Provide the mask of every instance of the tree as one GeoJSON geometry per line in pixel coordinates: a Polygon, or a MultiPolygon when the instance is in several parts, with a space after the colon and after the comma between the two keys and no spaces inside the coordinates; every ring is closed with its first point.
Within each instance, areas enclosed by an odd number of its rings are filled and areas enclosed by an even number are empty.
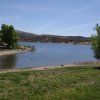
{"type": "Polygon", "coordinates": [[[0,44],[2,41],[2,34],[0,30],[0,44]]]}
{"type": "Polygon", "coordinates": [[[18,38],[17,35],[17,34],[13,26],[11,25],[2,24],[1,28],[2,38],[3,43],[6,43],[8,49],[13,48],[14,49],[16,47],[18,38]]]}
{"type": "Polygon", "coordinates": [[[95,31],[96,29],[97,34],[92,36],[91,38],[92,40],[92,48],[94,52],[96,58],[99,59],[100,59],[100,28],[99,24],[96,24],[95,31]]]}

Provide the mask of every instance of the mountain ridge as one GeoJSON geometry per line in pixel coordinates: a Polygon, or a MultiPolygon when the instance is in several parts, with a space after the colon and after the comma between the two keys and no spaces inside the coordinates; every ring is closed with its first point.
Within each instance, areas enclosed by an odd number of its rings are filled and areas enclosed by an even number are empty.
{"type": "Polygon", "coordinates": [[[18,33],[19,38],[20,36],[20,41],[36,42],[42,42],[49,43],[47,42],[58,43],[63,43],[61,42],[66,43],[72,42],[73,43],[78,43],[91,42],[91,41],[90,37],[78,36],[61,36],[57,35],[43,34],[39,35],[34,33],[25,32],[16,30],[18,33]]]}

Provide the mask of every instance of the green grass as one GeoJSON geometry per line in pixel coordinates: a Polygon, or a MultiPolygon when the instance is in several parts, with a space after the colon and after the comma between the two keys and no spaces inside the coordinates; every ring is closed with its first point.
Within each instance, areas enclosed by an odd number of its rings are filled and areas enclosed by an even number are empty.
{"type": "Polygon", "coordinates": [[[58,68],[54,69],[29,71],[6,73],[1,73],[0,76],[0,100],[100,100],[100,67],[96,68],[88,67],[72,67],[68,68],[58,68]]]}

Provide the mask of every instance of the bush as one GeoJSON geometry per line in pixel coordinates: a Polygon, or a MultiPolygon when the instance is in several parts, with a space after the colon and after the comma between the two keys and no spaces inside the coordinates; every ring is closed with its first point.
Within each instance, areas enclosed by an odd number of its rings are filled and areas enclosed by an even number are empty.
{"type": "Polygon", "coordinates": [[[97,34],[92,36],[91,38],[92,42],[92,48],[94,52],[96,58],[99,59],[100,59],[100,26],[97,24],[95,28],[95,29],[97,32],[97,34]]]}

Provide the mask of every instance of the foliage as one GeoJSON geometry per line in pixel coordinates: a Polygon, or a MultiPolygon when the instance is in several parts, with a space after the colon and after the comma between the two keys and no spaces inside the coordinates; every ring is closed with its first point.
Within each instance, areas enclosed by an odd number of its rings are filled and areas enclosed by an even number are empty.
{"type": "Polygon", "coordinates": [[[5,43],[6,44],[8,49],[11,48],[15,49],[14,48],[16,47],[18,38],[17,35],[17,34],[13,26],[11,25],[2,24],[1,28],[2,38],[1,38],[3,43],[5,43]]]}
{"type": "Polygon", "coordinates": [[[2,41],[2,34],[0,30],[0,44],[2,41]]]}
{"type": "Polygon", "coordinates": [[[94,35],[91,37],[92,41],[92,48],[94,51],[95,56],[98,60],[100,57],[100,26],[97,24],[95,28],[95,29],[97,33],[98,34],[94,35]]]}

